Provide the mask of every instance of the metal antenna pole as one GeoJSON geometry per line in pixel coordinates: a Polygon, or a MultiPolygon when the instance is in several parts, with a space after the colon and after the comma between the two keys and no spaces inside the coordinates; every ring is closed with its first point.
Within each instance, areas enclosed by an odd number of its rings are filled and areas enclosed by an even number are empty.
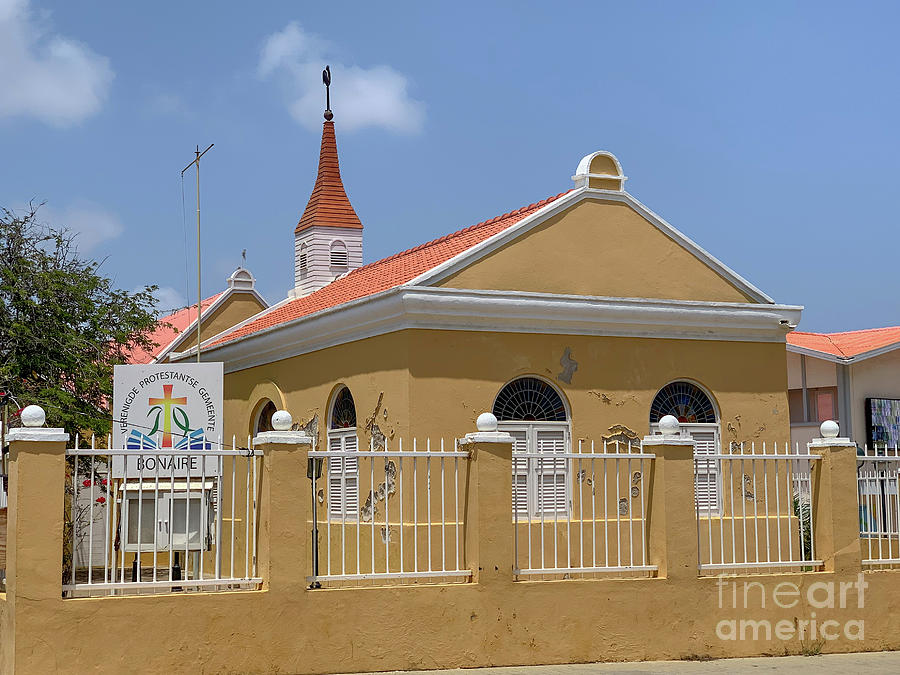
{"type": "Polygon", "coordinates": [[[202,314],[201,261],[201,234],[200,203],[200,158],[215,145],[211,144],[202,152],[199,151],[199,145],[196,146],[195,155],[195,159],[184,168],[181,173],[182,177],[187,170],[192,166],[196,166],[196,204],[197,226],[197,275],[198,283],[197,292],[198,296],[197,311],[197,362],[199,363],[201,359],[201,322],[202,314]]]}

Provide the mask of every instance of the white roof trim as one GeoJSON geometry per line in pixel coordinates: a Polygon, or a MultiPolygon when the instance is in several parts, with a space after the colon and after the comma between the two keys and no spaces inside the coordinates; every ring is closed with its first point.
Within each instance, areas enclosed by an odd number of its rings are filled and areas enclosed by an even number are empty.
{"type": "MultiPolygon", "coordinates": [[[[254,288],[249,289],[228,287],[203,312],[202,319],[204,320],[222,304],[227,298],[236,293],[249,293],[256,297],[262,304],[263,308],[260,313],[264,312],[269,308],[268,304],[262,295],[254,288]]],[[[178,346],[192,333],[196,333],[197,320],[195,317],[192,322],[171,341],[159,354],[154,357],[152,363],[157,363],[167,356],[171,353],[178,353],[173,350],[178,346]]],[[[195,309],[192,304],[188,309],[195,309]]],[[[204,339],[201,343],[201,345],[207,341],[204,339]]],[[[225,330],[232,330],[234,326],[225,330]]]]}
{"type": "Polygon", "coordinates": [[[539,209],[519,222],[459,254],[408,282],[412,286],[421,286],[434,284],[448,277],[505,245],[555,215],[586,199],[596,199],[604,201],[613,201],[627,204],[664,234],[687,250],[726,280],[750,297],[761,303],[774,304],[774,299],[742,277],[625,191],[602,190],[594,188],[581,187],[539,209]]]}
{"type": "Polygon", "coordinates": [[[857,362],[895,351],[900,349],[900,342],[898,342],[848,357],[835,355],[805,347],[800,346],[787,343],[787,351],[812,357],[831,362],[844,364],[857,362]]]}
{"type": "MultiPolygon", "coordinates": [[[[501,291],[491,291],[399,286],[365,298],[299,318],[205,350],[225,363],[225,372],[232,372],[366,338],[407,329],[424,329],[711,340],[770,342],[783,342],[790,326],[799,321],[801,308],[795,306],[716,302],[658,300],[501,291]]],[[[176,355],[178,359],[186,358],[191,352],[176,355]]]]}

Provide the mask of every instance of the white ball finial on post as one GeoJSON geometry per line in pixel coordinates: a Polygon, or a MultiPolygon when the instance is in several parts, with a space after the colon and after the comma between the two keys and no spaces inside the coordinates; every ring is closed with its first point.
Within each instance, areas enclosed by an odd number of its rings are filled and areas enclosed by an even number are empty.
{"type": "Polygon", "coordinates": [[[479,432],[495,432],[498,428],[498,420],[491,412],[484,412],[477,417],[476,426],[479,432]]]}
{"type": "Polygon", "coordinates": [[[274,413],[271,420],[273,430],[278,431],[290,431],[293,424],[293,420],[291,415],[288,411],[280,410],[274,413]]]}
{"type": "Polygon", "coordinates": [[[45,424],[46,416],[44,409],[37,405],[32,404],[25,407],[21,412],[20,416],[23,426],[32,428],[37,427],[41,427],[45,424]]]}
{"type": "Polygon", "coordinates": [[[832,420],[825,420],[820,426],[820,433],[822,438],[837,438],[839,433],[839,427],[838,423],[832,420]]]}
{"type": "Polygon", "coordinates": [[[679,434],[680,428],[680,424],[677,418],[672,415],[664,415],[659,421],[658,426],[659,430],[663,436],[675,436],[679,434]]]}

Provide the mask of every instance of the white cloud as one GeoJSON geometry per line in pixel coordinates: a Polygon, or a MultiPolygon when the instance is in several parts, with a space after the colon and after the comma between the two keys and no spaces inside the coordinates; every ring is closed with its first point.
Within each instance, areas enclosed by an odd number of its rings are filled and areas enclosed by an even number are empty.
{"type": "Polygon", "coordinates": [[[165,314],[172,313],[173,311],[187,306],[187,301],[182,293],[169,286],[163,286],[158,288],[154,294],[158,301],[158,308],[161,314],[165,314]]]}
{"type": "Polygon", "coordinates": [[[96,54],[87,46],[70,38],[50,33],[43,21],[33,15],[28,6],[28,0],[0,0],[0,92],[0,117],[26,116],[36,118],[55,127],[67,127],[78,123],[97,112],[105,100],[114,75],[107,58],[96,54]]]}
{"type": "Polygon", "coordinates": [[[425,103],[409,97],[407,77],[386,64],[366,68],[338,63],[328,57],[330,46],[315,35],[305,32],[297,22],[291,22],[284,29],[269,36],[264,44],[258,65],[258,73],[261,78],[280,77],[289,97],[289,110],[296,121],[310,129],[318,129],[322,121],[325,100],[321,74],[324,64],[330,64],[333,78],[332,89],[332,108],[342,128],[349,131],[370,127],[379,127],[401,133],[416,133],[422,130],[425,116],[425,103]]]}
{"type": "Polygon", "coordinates": [[[124,230],[124,226],[115,214],[93,203],[86,201],[78,201],[62,209],[57,209],[51,206],[43,206],[39,212],[40,220],[54,227],[64,227],[77,234],[75,242],[80,253],[88,253],[101,243],[119,236],[124,230]]]}

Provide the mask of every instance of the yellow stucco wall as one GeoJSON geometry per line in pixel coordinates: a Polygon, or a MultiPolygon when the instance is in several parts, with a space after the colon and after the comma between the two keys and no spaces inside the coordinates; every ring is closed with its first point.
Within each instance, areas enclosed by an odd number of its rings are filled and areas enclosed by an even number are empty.
{"type": "Polygon", "coordinates": [[[517,290],[523,291],[600,296],[743,302],[755,302],[736,288],[625,204],[591,199],[583,201],[542,223],[517,239],[437,284],[444,287],[467,289],[517,290]]]}
{"type": "MultiPolygon", "coordinates": [[[[669,381],[686,378],[698,382],[711,392],[721,413],[722,442],[760,440],[785,442],[789,437],[784,344],[767,343],[426,330],[408,330],[354,342],[225,375],[225,415],[227,436],[247,437],[253,414],[262,397],[278,398],[301,424],[319,415],[319,442],[323,441],[324,416],[337,383],[349,385],[357,407],[358,428],[373,420],[387,437],[409,439],[410,428],[421,438],[453,440],[472,428],[479,413],[491,410],[495,397],[505,383],[521,375],[537,375],[550,381],[560,390],[570,406],[574,437],[600,441],[613,425],[624,425],[641,437],[649,432],[649,410],[654,395],[669,381]],[[559,361],[567,347],[579,366],[569,385],[556,377],[562,369],[559,361]]],[[[361,441],[368,442],[368,432],[360,434],[361,441]]]]}

